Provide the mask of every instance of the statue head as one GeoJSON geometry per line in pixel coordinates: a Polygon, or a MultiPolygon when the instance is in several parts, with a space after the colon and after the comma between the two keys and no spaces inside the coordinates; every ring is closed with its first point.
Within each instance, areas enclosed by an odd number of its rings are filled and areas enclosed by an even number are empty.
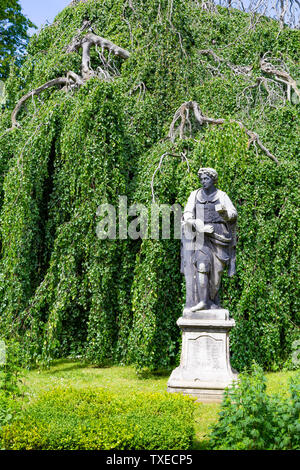
{"type": "Polygon", "coordinates": [[[217,171],[211,168],[200,168],[198,171],[198,176],[202,183],[203,185],[203,178],[201,177],[205,176],[209,177],[211,179],[211,183],[214,185],[216,185],[218,180],[218,176],[217,171]]]}

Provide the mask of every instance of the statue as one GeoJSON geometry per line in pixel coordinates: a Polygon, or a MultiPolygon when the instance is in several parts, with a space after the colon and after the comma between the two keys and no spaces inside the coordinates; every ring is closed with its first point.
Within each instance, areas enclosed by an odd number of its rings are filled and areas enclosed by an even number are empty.
{"type": "Polygon", "coordinates": [[[220,305],[219,292],[222,274],[226,268],[230,277],[235,273],[236,220],[237,212],[227,194],[216,188],[218,174],[213,168],[200,168],[198,174],[203,187],[194,191],[190,195],[183,214],[182,235],[181,271],[184,273],[186,281],[186,305],[182,316],[176,322],[182,332],[182,344],[180,365],[173,370],[168,381],[167,391],[171,393],[182,393],[197,397],[200,402],[218,402],[222,400],[224,389],[237,380],[239,374],[230,366],[229,333],[235,325],[235,320],[230,317],[229,310],[223,309],[220,305]]]}
{"type": "Polygon", "coordinates": [[[199,168],[198,175],[203,187],[191,192],[184,210],[181,256],[181,272],[185,275],[186,283],[186,302],[184,314],[201,310],[220,309],[219,291],[223,271],[227,268],[229,276],[233,276],[235,272],[236,221],[237,217],[237,212],[230,199],[226,193],[216,188],[218,176],[216,171],[211,168],[199,168]]]}

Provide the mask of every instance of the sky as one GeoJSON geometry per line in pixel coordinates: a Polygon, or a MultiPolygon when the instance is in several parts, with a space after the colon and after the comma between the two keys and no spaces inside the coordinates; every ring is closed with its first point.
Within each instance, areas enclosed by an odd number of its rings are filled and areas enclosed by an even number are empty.
{"type": "MultiPolygon", "coordinates": [[[[23,10],[23,12],[39,29],[41,25],[49,24],[53,22],[55,16],[61,11],[69,4],[70,4],[71,0],[20,0],[20,4],[23,10]]],[[[250,0],[243,0],[243,2],[245,7],[249,6],[250,0]]],[[[233,0],[232,4],[236,7],[239,3],[237,1],[233,0]]],[[[29,30],[29,34],[31,35],[36,31],[33,29],[29,30]]],[[[268,0],[268,5],[273,4],[274,0],[268,0]]],[[[253,0],[254,4],[259,3],[259,0],[253,0]]],[[[299,7],[296,14],[299,16],[299,7]]],[[[269,15],[273,16],[270,9],[269,15]]],[[[295,22],[299,21],[299,19],[295,22]]]]}
{"type": "MultiPolygon", "coordinates": [[[[55,16],[61,11],[69,4],[70,4],[71,0],[49,0],[47,1],[43,0],[20,0],[20,4],[22,8],[23,12],[38,28],[42,25],[53,22],[55,16]]],[[[32,34],[36,31],[33,29],[29,31],[29,34],[32,34]]]]}

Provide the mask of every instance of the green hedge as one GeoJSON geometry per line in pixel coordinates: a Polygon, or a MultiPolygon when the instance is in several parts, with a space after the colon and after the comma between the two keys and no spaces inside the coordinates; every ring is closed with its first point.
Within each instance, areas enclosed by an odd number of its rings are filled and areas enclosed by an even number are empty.
{"type": "Polygon", "coordinates": [[[113,449],[124,450],[134,449],[163,450],[187,449],[191,448],[194,435],[193,421],[194,403],[192,399],[185,396],[155,393],[133,393],[127,397],[120,397],[100,388],[86,389],[56,388],[41,395],[28,407],[21,417],[1,429],[2,447],[11,450],[85,450],[109,450],[113,449]]]}

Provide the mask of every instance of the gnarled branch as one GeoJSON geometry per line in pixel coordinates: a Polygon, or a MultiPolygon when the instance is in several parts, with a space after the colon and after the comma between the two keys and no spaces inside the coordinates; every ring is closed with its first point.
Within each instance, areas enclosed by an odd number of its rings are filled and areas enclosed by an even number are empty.
{"type": "Polygon", "coordinates": [[[20,110],[23,105],[28,99],[38,95],[47,89],[56,86],[60,86],[64,85],[66,89],[75,85],[81,86],[84,82],[80,76],[69,70],[66,77],[61,77],[53,79],[45,83],[39,87],[30,91],[26,94],[19,100],[12,113],[11,118],[12,122],[12,126],[10,130],[21,127],[17,120],[17,116],[20,110]]]}
{"type": "Polygon", "coordinates": [[[43,91],[53,86],[66,85],[69,83],[68,79],[65,77],[60,77],[49,81],[37,88],[33,90],[32,90],[23,96],[18,102],[11,115],[12,125],[11,129],[17,128],[21,127],[19,123],[17,121],[17,116],[23,104],[30,98],[34,96],[38,95],[43,91]]]}
{"type": "Polygon", "coordinates": [[[156,175],[158,171],[161,171],[162,164],[164,159],[166,156],[177,157],[181,157],[181,160],[186,162],[187,166],[187,171],[190,172],[190,169],[189,162],[186,155],[186,151],[182,151],[180,155],[168,152],[166,152],[162,155],[161,155],[159,163],[152,176],[151,183],[152,202],[154,203],[156,202],[155,199],[154,184],[154,180],[156,175]]]}
{"type": "Polygon", "coordinates": [[[88,80],[95,73],[91,70],[90,55],[90,50],[92,46],[100,46],[102,51],[106,50],[115,55],[123,59],[128,59],[130,55],[128,51],[116,45],[109,40],[101,37],[92,32],[90,32],[83,37],[73,41],[67,48],[67,52],[72,52],[77,51],[82,47],[82,63],[81,70],[82,76],[84,80],[88,80]]]}
{"type": "Polygon", "coordinates": [[[267,74],[271,74],[274,75],[277,80],[283,83],[287,86],[288,90],[288,99],[290,102],[290,88],[292,88],[300,100],[300,90],[298,89],[296,81],[292,78],[286,70],[283,70],[276,67],[270,62],[267,59],[267,53],[266,52],[260,61],[260,66],[262,71],[267,74]]]}
{"type": "Polygon", "coordinates": [[[192,111],[197,122],[201,126],[204,124],[221,125],[227,122],[235,123],[243,130],[249,138],[248,147],[252,144],[257,144],[260,149],[270,158],[278,164],[280,163],[277,158],[264,146],[259,137],[258,134],[246,128],[246,127],[242,122],[235,120],[231,120],[227,121],[223,118],[217,119],[211,118],[204,115],[199,107],[198,103],[194,101],[189,101],[182,104],[177,110],[174,115],[170,128],[168,136],[173,143],[178,132],[181,139],[185,138],[184,137],[184,129],[186,124],[189,119],[189,112],[192,111]],[[181,120],[179,126],[175,127],[178,120],[181,120]]]}
{"type": "MultiPolygon", "coordinates": [[[[69,45],[66,50],[67,53],[77,51],[82,47],[82,59],[81,76],[72,71],[68,71],[65,77],[59,77],[51,80],[25,94],[18,102],[13,111],[11,117],[12,126],[5,133],[13,129],[21,127],[17,120],[17,116],[24,103],[30,98],[40,94],[45,90],[54,86],[59,86],[63,85],[65,90],[71,89],[75,86],[81,86],[89,79],[93,76],[100,76],[91,69],[90,58],[90,50],[93,45],[97,48],[97,46],[101,46],[102,51],[101,60],[105,67],[105,68],[113,70],[109,63],[104,60],[103,51],[106,50],[123,59],[129,58],[130,53],[108,40],[96,35],[94,32],[90,32],[83,37],[81,37],[81,33],[88,28],[91,28],[90,21],[85,20],[82,26],[78,31],[69,45]]],[[[104,71],[101,67],[101,77],[106,79],[111,78],[108,72],[104,71]]]]}
{"type": "Polygon", "coordinates": [[[231,69],[234,73],[238,74],[247,75],[251,75],[253,67],[251,66],[241,66],[227,62],[224,58],[217,55],[214,50],[210,49],[205,49],[203,50],[199,50],[198,53],[204,55],[211,56],[215,62],[219,64],[223,63],[231,69]]]}
{"type": "MultiPolygon", "coordinates": [[[[289,74],[287,65],[283,61],[279,60],[279,64],[277,67],[270,62],[275,59],[268,58],[270,52],[266,52],[260,60],[260,67],[262,72],[269,75],[273,75],[275,79],[268,79],[264,77],[256,77],[256,83],[248,85],[247,89],[255,88],[261,84],[263,84],[268,93],[268,97],[275,94],[268,89],[268,80],[270,80],[274,83],[275,81],[285,84],[287,87],[287,99],[291,102],[291,89],[293,89],[296,95],[300,98],[300,91],[294,78],[289,74]]],[[[222,57],[217,55],[215,51],[211,49],[198,50],[198,54],[210,56],[219,66],[213,70],[219,74],[219,68],[221,64],[224,64],[232,70],[237,75],[242,75],[251,77],[253,74],[253,66],[241,66],[228,62],[222,57]]]]}

